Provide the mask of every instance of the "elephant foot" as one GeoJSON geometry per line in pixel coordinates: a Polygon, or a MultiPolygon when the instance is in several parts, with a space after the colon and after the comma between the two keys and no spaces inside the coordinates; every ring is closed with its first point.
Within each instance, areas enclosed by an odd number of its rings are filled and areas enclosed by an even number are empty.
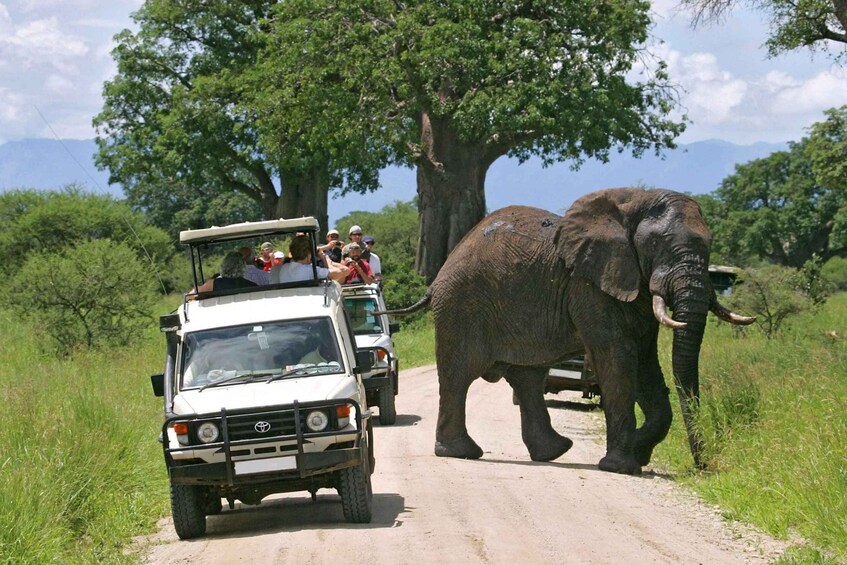
{"type": "Polygon", "coordinates": [[[482,449],[478,446],[470,436],[467,435],[453,440],[445,441],[436,441],[434,452],[436,456],[443,457],[450,457],[466,459],[478,459],[482,457],[483,453],[482,449]]]}
{"type": "Polygon", "coordinates": [[[640,475],[642,471],[641,466],[635,458],[622,456],[615,454],[608,454],[601,459],[598,465],[599,469],[603,471],[632,475],[640,475]]]}
{"type": "Polygon", "coordinates": [[[530,454],[531,460],[541,462],[551,461],[556,459],[568,451],[572,447],[573,443],[569,438],[554,433],[552,437],[542,442],[533,442],[533,445],[526,444],[530,454]]]}

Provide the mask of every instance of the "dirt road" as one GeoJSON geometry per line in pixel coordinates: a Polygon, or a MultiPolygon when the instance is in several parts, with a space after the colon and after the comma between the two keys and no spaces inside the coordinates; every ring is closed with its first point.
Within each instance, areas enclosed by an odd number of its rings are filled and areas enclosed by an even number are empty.
{"type": "Polygon", "coordinates": [[[438,400],[437,378],[433,366],[402,372],[396,426],[375,428],[376,468],[373,478],[373,522],[362,526],[344,522],[339,497],[334,490],[320,490],[316,504],[307,493],[294,493],[266,499],[259,507],[239,506],[208,519],[208,536],[197,541],[178,541],[169,518],[160,521],[161,532],[142,542],[147,562],[157,564],[189,563],[193,564],[360,563],[384,564],[457,563],[608,563],[695,564],[766,563],[782,552],[785,544],[721,520],[717,513],[648,468],[641,478],[599,472],[595,466],[604,453],[600,413],[576,405],[580,395],[547,396],[554,428],[575,441],[572,450],[552,463],[532,463],[520,439],[518,407],[511,405],[511,390],[505,382],[490,384],[480,380],[471,387],[468,405],[469,431],[486,453],[477,461],[436,458],[432,452],[438,400]]]}

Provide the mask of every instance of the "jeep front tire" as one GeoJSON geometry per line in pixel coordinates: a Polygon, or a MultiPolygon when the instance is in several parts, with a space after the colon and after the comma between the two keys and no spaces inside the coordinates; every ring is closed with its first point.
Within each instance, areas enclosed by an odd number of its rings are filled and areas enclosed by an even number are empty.
{"type": "Polygon", "coordinates": [[[390,374],[386,386],[379,389],[379,421],[381,425],[393,425],[396,421],[396,408],[393,379],[390,374]]]}
{"type": "Polygon", "coordinates": [[[189,539],[203,536],[206,531],[206,516],[205,512],[208,501],[206,490],[203,486],[175,484],[171,483],[170,490],[172,511],[175,530],[180,539],[189,539]]]}

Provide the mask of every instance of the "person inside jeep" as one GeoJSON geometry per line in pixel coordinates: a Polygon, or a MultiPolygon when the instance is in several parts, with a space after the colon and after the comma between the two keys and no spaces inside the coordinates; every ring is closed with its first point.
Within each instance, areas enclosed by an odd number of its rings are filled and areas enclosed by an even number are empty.
{"type": "Polygon", "coordinates": [[[259,286],[254,282],[244,278],[245,264],[241,253],[233,251],[226,254],[221,263],[220,270],[220,274],[204,282],[193,294],[212,291],[229,290],[259,286]]]}
{"type": "MultiPolygon", "coordinates": [[[[289,247],[290,256],[280,265],[275,265],[270,272],[270,284],[310,280],[314,278],[312,267],[312,246],[309,237],[304,235],[294,237],[289,247]]],[[[328,258],[325,253],[321,252],[321,259],[325,266],[317,266],[317,278],[322,279],[329,278],[340,283],[344,281],[350,270],[347,266],[335,262],[328,258]]]]}

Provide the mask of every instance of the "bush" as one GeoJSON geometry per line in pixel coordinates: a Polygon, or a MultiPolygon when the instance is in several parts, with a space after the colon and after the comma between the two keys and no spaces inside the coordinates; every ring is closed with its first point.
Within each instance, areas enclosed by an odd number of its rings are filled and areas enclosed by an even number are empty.
{"type": "Polygon", "coordinates": [[[847,259],[840,257],[832,257],[824,264],[821,270],[822,276],[832,284],[838,290],[843,291],[847,290],[847,259]]]}
{"type": "Polygon", "coordinates": [[[79,243],[68,250],[29,258],[11,282],[8,292],[8,301],[16,313],[44,330],[54,340],[59,352],[66,353],[79,346],[95,347],[107,345],[124,345],[132,342],[151,322],[150,314],[154,298],[155,279],[150,277],[149,268],[137,260],[133,250],[124,244],[105,239],[79,243]]]}
{"type": "Polygon", "coordinates": [[[739,278],[741,282],[737,282],[729,301],[732,309],[751,314],[756,316],[756,324],[769,339],[778,334],[788,318],[815,307],[813,300],[801,291],[804,279],[793,269],[776,265],[768,265],[757,269],[746,269],[739,278]]]}
{"type": "Polygon", "coordinates": [[[82,241],[107,239],[124,244],[129,250],[123,260],[143,260],[148,262],[148,269],[162,278],[162,284],[166,293],[183,287],[173,287],[184,282],[168,280],[170,260],[174,253],[173,245],[166,233],[147,224],[141,214],[135,213],[124,203],[105,195],[88,194],[76,187],[70,186],[59,192],[40,192],[32,190],[13,191],[0,195],[0,255],[6,259],[0,266],[0,280],[13,276],[30,257],[64,251],[82,241]]]}

